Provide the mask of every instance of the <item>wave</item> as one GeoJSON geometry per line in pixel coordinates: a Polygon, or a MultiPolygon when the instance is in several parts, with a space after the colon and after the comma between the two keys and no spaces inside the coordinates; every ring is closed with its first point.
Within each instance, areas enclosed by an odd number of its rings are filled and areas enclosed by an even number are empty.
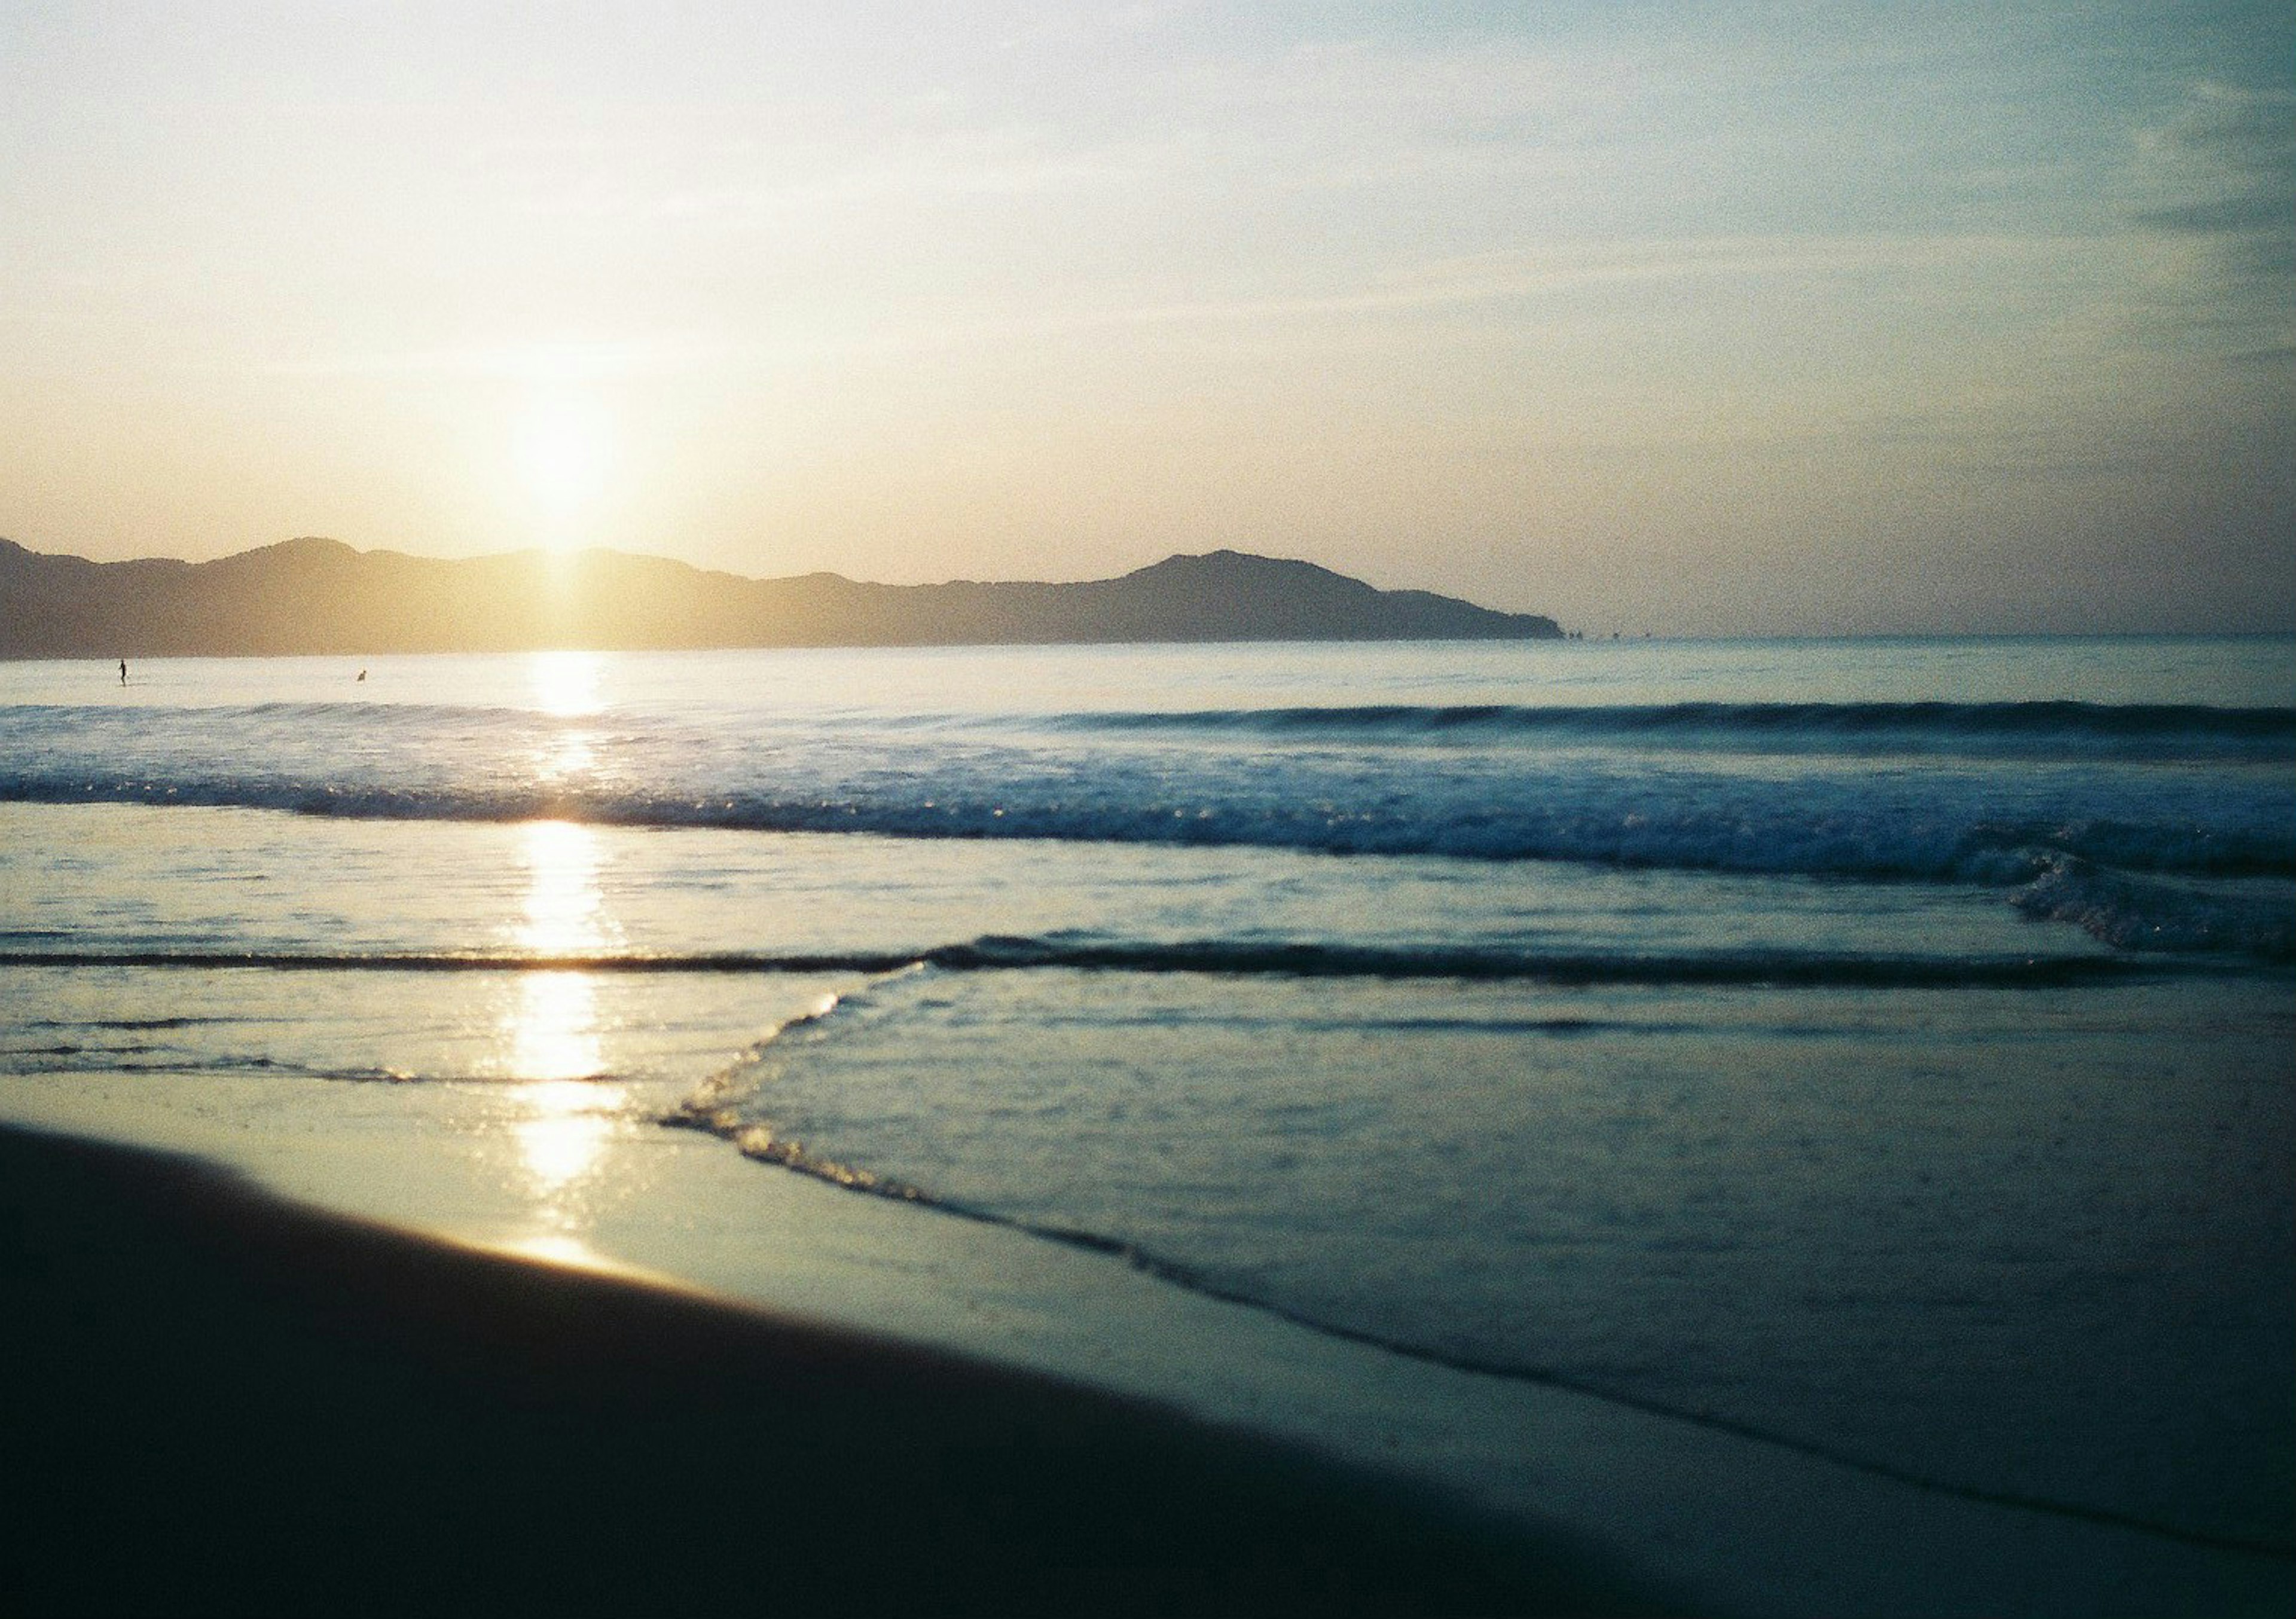
{"type": "Polygon", "coordinates": [[[883,715],[773,722],[756,732],[639,710],[578,722],[513,708],[291,703],[220,710],[0,707],[0,800],[242,807],[348,819],[496,822],[553,818],[620,826],[1288,850],[2016,887],[2046,878],[2067,860],[2177,879],[2296,878],[2296,709],[2056,702],[1287,707],[1181,713],[954,716],[929,733],[883,715]],[[1193,740],[1180,747],[1124,740],[1170,734],[1193,740]]]}
{"type": "MultiPolygon", "coordinates": [[[[260,1053],[199,1051],[148,1043],[108,1044],[96,1042],[67,1042],[46,1045],[0,1046],[0,1073],[92,1073],[106,1075],[239,1075],[319,1081],[340,1083],[420,1086],[442,1084],[518,1086],[531,1083],[531,1076],[515,1072],[418,1071],[372,1065],[324,1066],[260,1053]]],[[[560,1083],[607,1085],[623,1082],[625,1075],[604,1070],[581,1075],[552,1076],[560,1083]]]]}
{"type": "Polygon", "coordinates": [[[2205,878],[2296,878],[2296,823],[2276,817],[2273,801],[2177,804],[2152,817],[2002,814],[1986,791],[1939,787],[1933,802],[1911,804],[1837,782],[1698,782],[1672,792],[1632,783],[1382,781],[1368,784],[1274,781],[1168,783],[1172,797],[1144,797],[1155,783],[987,776],[943,785],[884,773],[825,795],[750,789],[686,795],[628,783],[426,787],[201,773],[161,779],[23,769],[0,772],[0,800],[256,808],[329,818],[494,822],[557,819],[601,825],[966,839],[1023,838],[1150,846],[1267,847],[1340,854],[1579,863],[1626,868],[2015,887],[2048,875],[2068,857],[2128,871],[2205,878]],[[1336,785],[1362,795],[1346,803],[1309,796],[1336,785]]]}
{"type": "Polygon", "coordinates": [[[2279,880],[2234,886],[2177,881],[2109,869],[2070,856],[2054,861],[2037,879],[2011,895],[2011,904],[2029,916],[2075,925],[2102,941],[2126,951],[2236,954],[2278,961],[2296,961],[2296,885],[2279,880]]]}
{"type": "MultiPolygon", "coordinates": [[[[1037,732],[1296,740],[1365,745],[1556,743],[1697,751],[1913,755],[2296,763],[2296,707],[2047,700],[2016,701],[1679,702],[1659,704],[1395,704],[1281,706],[1203,709],[976,713],[776,715],[759,722],[800,736],[819,726],[838,733],[975,732],[984,737],[1037,732]]],[[[280,700],[156,711],[189,725],[295,733],[548,735],[599,730],[600,716],[570,716],[506,705],[280,700]]],[[[123,724],[119,709],[26,703],[7,708],[8,720],[35,737],[123,724]]],[[[660,726],[665,715],[630,710],[611,723],[660,726]]]]}
{"type": "Polygon", "coordinates": [[[1214,940],[1165,944],[990,936],[929,953],[925,963],[952,970],[1042,968],[1317,977],[1439,978],[1475,981],[1534,981],[1574,986],[1611,984],[1890,987],[2061,986],[2127,977],[2136,963],[2121,956],[2068,955],[2001,958],[1848,955],[1778,950],[1668,954],[1531,952],[1496,947],[1389,947],[1214,940]]]}
{"type": "Polygon", "coordinates": [[[1683,703],[1659,705],[1570,706],[1494,705],[1304,707],[1177,712],[1142,711],[1063,715],[1048,723],[1058,730],[1246,735],[1257,738],[1401,742],[1538,740],[1784,752],[1896,752],[2282,762],[2296,760],[2296,708],[2047,701],[2018,702],[1683,703]]]}
{"type": "Polygon", "coordinates": [[[197,1015],[138,1018],[37,1018],[20,1022],[16,1026],[26,1029],[106,1030],[133,1032],[160,1032],[250,1022],[254,1019],[245,1015],[197,1015]]]}
{"type": "MultiPolygon", "coordinates": [[[[578,722],[535,709],[510,705],[276,699],[249,703],[196,703],[150,709],[144,713],[190,724],[283,724],[291,728],[314,725],[403,731],[497,725],[562,727],[578,722]]],[[[124,715],[119,708],[63,704],[25,703],[7,706],[10,719],[27,727],[75,728],[92,723],[119,722],[124,715]]]]}
{"type": "Polygon", "coordinates": [[[1059,936],[992,936],[910,952],[535,955],[441,953],[156,950],[152,949],[0,951],[0,968],[117,968],[342,972],[582,972],[598,974],[849,974],[873,977],[924,967],[959,973],[1060,969],[1304,978],[1433,979],[1536,982],[1570,986],[1615,985],[1801,988],[2054,988],[2120,982],[2177,969],[2173,962],[2128,954],[2087,953],[1988,957],[1908,954],[1871,955],[1777,950],[1666,953],[1535,951],[1499,946],[1365,946],[1313,942],[1207,940],[1156,942],[1059,936]]]}
{"type": "Polygon", "coordinates": [[[177,969],[307,972],[460,973],[464,972],[578,972],[594,974],[730,974],[888,973],[915,965],[922,958],[915,953],[700,953],[678,954],[524,954],[440,952],[352,952],[275,950],[215,951],[160,948],[60,949],[0,951],[0,967],[177,969]]]}

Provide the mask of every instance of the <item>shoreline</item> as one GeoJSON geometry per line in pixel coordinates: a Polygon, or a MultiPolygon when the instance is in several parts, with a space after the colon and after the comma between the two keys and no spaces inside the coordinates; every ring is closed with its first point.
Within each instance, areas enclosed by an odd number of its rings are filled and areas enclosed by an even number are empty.
{"type": "Polygon", "coordinates": [[[18,1543],[0,1588],[10,1612],[408,1611],[582,1612],[745,1600],[785,1588],[916,1612],[1636,1613],[1685,1611],[1571,1537],[1483,1521],[1456,1504],[1138,1401],[627,1279],[463,1247],[281,1201],[196,1161],[9,1128],[0,1128],[0,1230],[5,1230],[10,1466],[0,1495],[18,1543]]]}

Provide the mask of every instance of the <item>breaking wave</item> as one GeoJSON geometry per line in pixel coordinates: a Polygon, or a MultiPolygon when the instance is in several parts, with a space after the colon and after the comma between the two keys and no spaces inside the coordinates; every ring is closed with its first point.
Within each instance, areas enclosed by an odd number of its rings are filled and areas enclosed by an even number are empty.
{"type": "Polygon", "coordinates": [[[1399,743],[1455,740],[1485,744],[1513,740],[1776,752],[1967,754],[2062,758],[2296,761],[2296,709],[2188,705],[2112,705],[2074,701],[1968,703],[1923,702],[1799,703],[1685,702],[1661,705],[1553,706],[1504,705],[1307,707],[1168,713],[1137,712],[1061,715],[1053,725],[1070,730],[1216,734],[1399,743]]]}
{"type": "Polygon", "coordinates": [[[1344,855],[1528,862],[1850,881],[1962,884],[2000,890],[2030,915],[2076,925],[2119,948],[2287,958],[2296,928],[2280,889],[2296,880],[2296,708],[2070,702],[1693,702],[1636,706],[1302,706],[1168,712],[775,717],[748,729],[638,707],[578,718],[507,707],[296,702],[144,710],[32,705],[0,709],[0,800],[244,807],[327,817],[498,822],[554,818],[605,825],[955,839],[1035,838],[1087,844],[1257,847],[1344,855]]]}
{"type": "Polygon", "coordinates": [[[1911,953],[1888,955],[1771,950],[1668,953],[1543,951],[1492,946],[1382,946],[1216,939],[1163,942],[1056,935],[1045,936],[989,936],[922,950],[815,953],[734,953],[563,955],[441,953],[54,949],[0,951],[0,967],[108,968],[429,973],[578,971],[599,974],[888,974],[924,965],[955,973],[1067,969],[1294,977],[1538,982],[1556,985],[1750,985],[1857,988],[2067,987],[2170,969],[2170,965],[2114,953],[2062,953],[1979,957],[1911,953]]]}

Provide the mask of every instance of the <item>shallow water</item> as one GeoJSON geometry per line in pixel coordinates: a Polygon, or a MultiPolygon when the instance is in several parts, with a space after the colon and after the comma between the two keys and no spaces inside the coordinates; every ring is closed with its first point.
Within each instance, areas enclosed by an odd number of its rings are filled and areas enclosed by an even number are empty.
{"type": "Polygon", "coordinates": [[[1171,1278],[1414,1356],[1559,1381],[1950,1485],[2122,1515],[2198,1534],[2296,1544],[2296,652],[2284,640],[1043,650],[410,659],[200,661],[140,666],[126,690],[83,665],[0,666],[0,1074],[127,1070],[174,1086],[226,1073],[324,1082],[507,1086],[532,1098],[536,1183],[573,1200],[588,1138],[660,1117],[718,1131],[775,1170],[801,1169],[1127,1255],[1171,1278]]]}

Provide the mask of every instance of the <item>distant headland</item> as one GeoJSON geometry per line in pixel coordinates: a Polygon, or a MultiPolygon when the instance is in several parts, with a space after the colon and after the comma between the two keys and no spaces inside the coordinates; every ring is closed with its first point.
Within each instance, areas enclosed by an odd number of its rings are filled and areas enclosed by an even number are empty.
{"type": "Polygon", "coordinates": [[[659,558],[599,550],[559,555],[533,551],[466,560],[430,559],[301,537],[204,563],[156,558],[106,563],[35,552],[0,539],[0,658],[115,658],[522,650],[557,647],[603,650],[691,650],[758,647],[1562,638],[1550,617],[1503,612],[1423,591],[1385,591],[1313,564],[1226,551],[1173,557],[1116,578],[1074,583],[865,584],[827,572],[758,580],[659,558]]]}

